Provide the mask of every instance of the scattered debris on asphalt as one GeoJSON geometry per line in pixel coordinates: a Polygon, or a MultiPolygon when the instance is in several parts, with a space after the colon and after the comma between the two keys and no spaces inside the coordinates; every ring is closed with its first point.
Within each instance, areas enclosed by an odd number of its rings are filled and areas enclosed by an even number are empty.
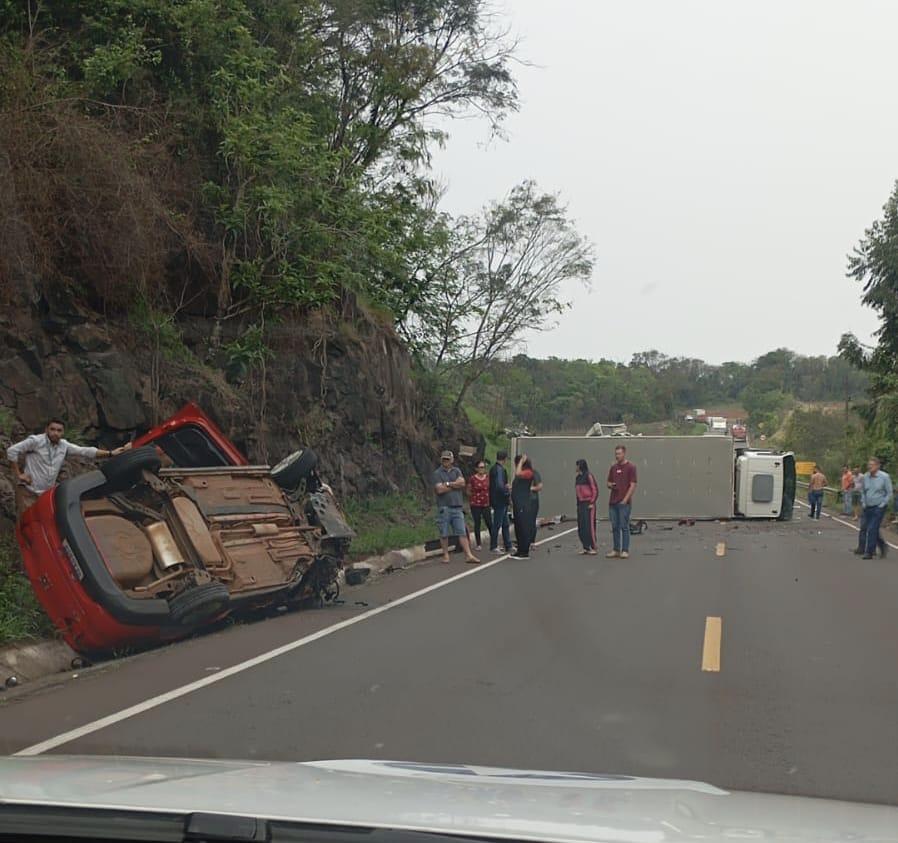
{"type": "Polygon", "coordinates": [[[345,569],[345,583],[350,586],[363,584],[366,581],[370,573],[370,568],[356,567],[345,569]]]}

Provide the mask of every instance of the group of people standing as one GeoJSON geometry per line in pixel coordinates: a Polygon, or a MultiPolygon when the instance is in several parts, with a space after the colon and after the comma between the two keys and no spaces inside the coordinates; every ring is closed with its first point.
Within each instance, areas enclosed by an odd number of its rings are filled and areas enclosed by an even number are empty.
{"type": "MultiPolygon", "coordinates": [[[[878,547],[883,558],[887,553],[888,545],[880,536],[880,529],[890,504],[894,498],[892,482],[888,473],[882,469],[880,460],[876,457],[870,457],[865,474],[858,468],[851,469],[848,465],[843,466],[840,482],[840,491],[842,499],[842,513],[859,521],[859,542],[853,552],[865,559],[872,559],[878,547]]],[[[816,465],[810,477],[808,494],[811,518],[820,519],[827,478],[816,465]]]]}
{"type": "MultiPolygon", "coordinates": [[[[629,558],[630,518],[632,507],[632,498],[635,493],[637,482],[636,466],[628,460],[626,446],[620,445],[615,448],[615,460],[608,472],[605,484],[610,491],[608,511],[611,526],[613,547],[605,554],[606,558],[629,558]]],[[[585,459],[579,459],[576,464],[575,491],[577,503],[578,533],[582,545],[581,554],[597,555],[596,533],[596,511],[599,494],[598,484],[585,459]]]]}
{"type": "Polygon", "coordinates": [[[536,536],[542,478],[525,453],[516,457],[513,473],[509,473],[507,466],[508,454],[504,451],[498,451],[495,463],[488,469],[484,459],[477,462],[474,474],[466,481],[459,467],[454,464],[454,454],[448,450],[441,453],[441,465],[434,471],[433,480],[437,503],[437,524],[440,534],[443,562],[449,562],[448,543],[449,537],[457,537],[468,564],[479,564],[480,560],[472,550],[482,550],[482,528],[486,528],[490,542],[490,550],[495,553],[513,553],[514,558],[529,558],[530,548],[536,536]],[[474,527],[475,544],[473,548],[464,515],[464,492],[466,488],[474,527]],[[510,509],[515,525],[516,548],[512,548],[509,519],[510,509]],[[504,549],[498,548],[500,533],[504,549]]]}
{"type": "MultiPolygon", "coordinates": [[[[454,462],[454,453],[442,451],[440,466],[434,471],[433,478],[443,562],[449,562],[449,537],[456,537],[468,563],[479,564],[480,560],[473,551],[482,549],[482,531],[484,526],[489,536],[491,553],[510,553],[514,559],[528,559],[536,537],[539,508],[539,494],[543,487],[542,477],[526,453],[515,456],[513,470],[507,468],[508,452],[499,451],[494,464],[488,469],[485,460],[478,461],[470,478],[466,481],[461,470],[454,462]],[[473,546],[464,513],[464,493],[466,489],[474,528],[473,546]],[[509,515],[513,518],[515,530],[515,548],[511,543],[509,515]],[[499,549],[500,532],[504,549],[499,549]]],[[[607,558],[628,558],[629,550],[631,501],[636,488],[636,468],[627,458],[626,446],[615,448],[615,461],[608,472],[606,486],[610,490],[609,511],[614,547],[606,554],[607,558]]],[[[574,486],[577,504],[578,530],[583,554],[597,555],[596,510],[600,488],[584,459],[578,460],[574,486]]]]}

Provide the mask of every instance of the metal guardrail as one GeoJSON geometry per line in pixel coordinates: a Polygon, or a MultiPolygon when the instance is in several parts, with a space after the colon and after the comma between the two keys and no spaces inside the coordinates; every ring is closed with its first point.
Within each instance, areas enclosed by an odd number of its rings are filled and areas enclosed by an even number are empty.
{"type": "MultiPolygon", "coordinates": [[[[828,503],[839,506],[842,504],[841,490],[833,487],[825,486],[824,489],[824,504],[828,503]]],[[[805,489],[809,488],[809,483],[805,481],[796,480],[796,485],[805,489]]]]}

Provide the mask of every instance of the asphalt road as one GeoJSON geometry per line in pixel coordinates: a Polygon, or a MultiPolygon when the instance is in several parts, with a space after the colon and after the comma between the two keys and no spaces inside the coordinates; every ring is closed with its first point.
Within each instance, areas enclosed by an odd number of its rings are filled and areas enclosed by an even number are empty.
{"type": "Polygon", "coordinates": [[[647,534],[633,538],[633,556],[627,561],[578,556],[575,533],[550,536],[529,561],[503,560],[482,569],[433,563],[348,591],[345,606],[243,625],[8,695],[0,707],[0,752],[15,752],[69,732],[46,751],[296,760],[357,757],[449,762],[700,779],[724,787],[898,804],[898,550],[886,560],[863,561],[848,553],[857,533],[829,520],[810,522],[804,514],[791,524],[709,523],[687,527],[653,524],[647,534]]]}

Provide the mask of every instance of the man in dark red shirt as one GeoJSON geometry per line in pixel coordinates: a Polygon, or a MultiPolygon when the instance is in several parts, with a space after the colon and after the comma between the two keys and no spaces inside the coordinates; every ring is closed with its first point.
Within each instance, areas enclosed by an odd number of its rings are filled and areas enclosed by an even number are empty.
{"type": "Polygon", "coordinates": [[[613,538],[613,549],[606,554],[606,558],[628,558],[630,533],[629,526],[631,507],[631,501],[637,485],[637,474],[635,465],[627,460],[627,451],[626,446],[620,445],[615,448],[615,462],[608,471],[607,485],[610,490],[609,513],[613,538]]]}

